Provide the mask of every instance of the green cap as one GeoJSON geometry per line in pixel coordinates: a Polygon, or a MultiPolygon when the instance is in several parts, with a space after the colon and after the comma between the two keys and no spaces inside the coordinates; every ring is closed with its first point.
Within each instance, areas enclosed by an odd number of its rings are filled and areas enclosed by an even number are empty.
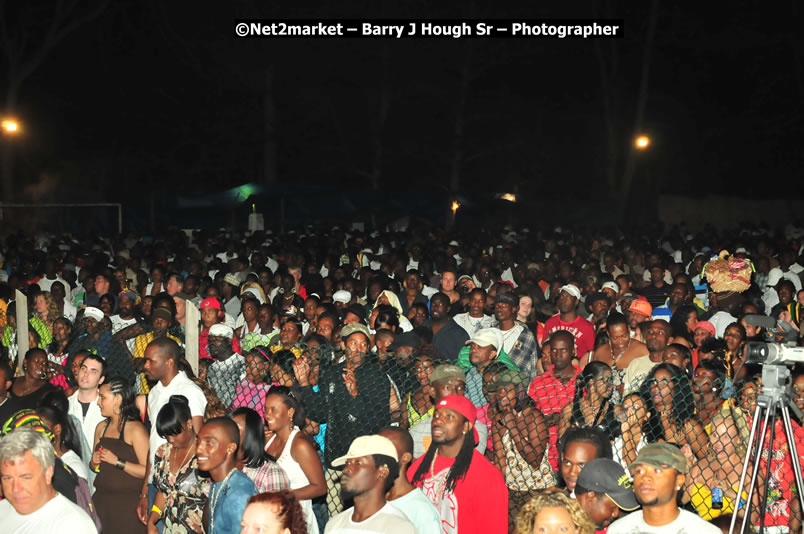
{"type": "Polygon", "coordinates": [[[511,369],[508,369],[499,373],[496,380],[486,386],[487,391],[491,393],[497,392],[502,386],[509,385],[522,385],[526,387],[529,385],[530,381],[529,377],[525,374],[511,369]]]}
{"type": "Polygon", "coordinates": [[[681,450],[676,446],[672,444],[662,442],[645,445],[639,452],[635,461],[629,465],[629,470],[633,470],[637,465],[650,465],[654,467],[672,468],[682,474],[686,474],[688,470],[687,460],[681,450]]]}
{"type": "Polygon", "coordinates": [[[458,366],[451,364],[443,364],[435,368],[431,376],[430,384],[451,379],[457,379],[465,383],[466,383],[466,376],[463,370],[458,366]]]}

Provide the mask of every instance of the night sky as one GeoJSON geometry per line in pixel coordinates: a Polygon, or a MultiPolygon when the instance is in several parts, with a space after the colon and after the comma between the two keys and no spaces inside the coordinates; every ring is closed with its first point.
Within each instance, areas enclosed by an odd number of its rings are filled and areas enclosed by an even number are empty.
{"type": "MultiPolygon", "coordinates": [[[[194,3],[115,1],[97,18],[66,37],[22,85],[16,114],[25,124],[25,136],[17,140],[15,178],[28,184],[47,174],[57,182],[41,199],[47,200],[81,191],[95,199],[118,200],[143,185],[170,191],[210,191],[265,180],[265,101],[275,106],[275,179],[281,183],[333,184],[370,189],[372,172],[383,190],[447,192],[454,157],[456,116],[460,109],[462,75],[465,80],[460,188],[471,192],[515,190],[525,195],[571,194],[586,197],[621,194],[607,180],[622,175],[632,131],[651,3],[582,2],[572,7],[531,2],[339,2],[337,12],[326,2],[309,3],[301,10],[295,2],[239,2],[216,12],[194,3]],[[480,19],[623,18],[626,38],[618,40],[546,39],[382,40],[358,39],[234,39],[233,20],[246,17],[331,19],[346,18],[480,19]],[[601,60],[610,76],[608,93],[601,82],[601,60]],[[274,80],[272,93],[265,88],[268,75],[274,80]]],[[[773,197],[800,193],[804,92],[802,18],[794,1],[763,12],[733,3],[709,12],[694,11],[666,2],[659,4],[643,130],[654,139],[651,149],[638,157],[633,186],[640,195],[664,192],[694,195],[709,193],[773,197]]],[[[46,21],[48,2],[23,2],[16,10],[38,9],[46,21]]],[[[6,20],[12,33],[25,25],[13,9],[6,20]]]]}

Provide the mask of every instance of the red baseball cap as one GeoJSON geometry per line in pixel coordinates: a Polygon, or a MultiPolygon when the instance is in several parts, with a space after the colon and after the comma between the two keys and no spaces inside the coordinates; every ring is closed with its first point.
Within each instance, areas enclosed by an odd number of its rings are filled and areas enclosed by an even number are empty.
{"type": "Polygon", "coordinates": [[[215,298],[209,297],[211,298],[204,299],[200,304],[200,309],[211,308],[215,309],[219,311],[221,310],[221,306],[219,301],[215,298]]]}
{"type": "Polygon", "coordinates": [[[464,396],[456,395],[448,395],[443,398],[436,404],[435,408],[446,408],[459,413],[467,419],[473,427],[474,442],[476,445],[479,441],[479,436],[477,431],[474,427],[476,421],[477,409],[471,401],[464,396]]]}

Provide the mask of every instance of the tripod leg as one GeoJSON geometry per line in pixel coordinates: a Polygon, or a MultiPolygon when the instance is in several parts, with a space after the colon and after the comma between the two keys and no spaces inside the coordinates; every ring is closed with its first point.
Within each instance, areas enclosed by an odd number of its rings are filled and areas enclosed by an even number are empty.
{"type": "MultiPolygon", "coordinates": [[[[759,533],[765,533],[765,516],[767,509],[767,498],[769,490],[769,485],[773,456],[773,446],[775,438],[775,434],[776,428],[775,424],[777,418],[775,402],[771,401],[768,408],[770,415],[770,437],[767,448],[768,452],[765,483],[761,498],[760,504],[759,533]]],[[[762,450],[759,450],[760,454],[762,454],[762,450]]]]}
{"type": "MultiPolygon", "coordinates": [[[[764,418],[761,432],[756,436],[756,430],[759,425],[759,421],[762,416],[763,408],[758,402],[755,410],[752,425],[751,435],[749,439],[741,480],[736,499],[738,504],[744,489],[746,492],[745,511],[741,527],[739,532],[746,532],[746,528],[750,519],[751,506],[763,447],[770,413],[766,408],[764,411],[764,418]],[[750,464],[752,453],[755,459],[750,482],[747,490],[744,484],[749,463],[750,464]]],[[[734,534],[737,517],[737,509],[733,513],[732,522],[729,533],[734,534]]]]}
{"type": "Polygon", "coordinates": [[[791,456],[792,465],[796,483],[798,496],[800,501],[802,513],[804,513],[804,480],[802,474],[802,469],[794,434],[788,406],[783,401],[782,406],[782,415],[789,448],[791,456]]]}
{"type": "MultiPolygon", "coordinates": [[[[761,416],[761,408],[757,404],[753,417],[749,437],[746,446],[746,456],[744,460],[737,492],[736,499],[738,503],[745,488],[745,481],[747,473],[754,441],[757,436],[757,429],[759,425],[759,421],[761,416]]],[[[735,529],[737,518],[738,507],[735,507],[730,524],[729,533],[733,534],[735,529]]],[[[745,512],[747,516],[750,505],[751,491],[746,500],[746,508],[745,512]]],[[[743,528],[746,526],[743,522],[743,528]]]]}

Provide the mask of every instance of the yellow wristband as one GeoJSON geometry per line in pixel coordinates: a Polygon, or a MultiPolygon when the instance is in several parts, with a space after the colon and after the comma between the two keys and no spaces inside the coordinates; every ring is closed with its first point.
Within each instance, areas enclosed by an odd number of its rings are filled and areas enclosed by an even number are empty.
{"type": "Polygon", "coordinates": [[[152,505],[151,511],[154,512],[158,513],[161,518],[162,515],[162,510],[155,505],[152,505]]]}

